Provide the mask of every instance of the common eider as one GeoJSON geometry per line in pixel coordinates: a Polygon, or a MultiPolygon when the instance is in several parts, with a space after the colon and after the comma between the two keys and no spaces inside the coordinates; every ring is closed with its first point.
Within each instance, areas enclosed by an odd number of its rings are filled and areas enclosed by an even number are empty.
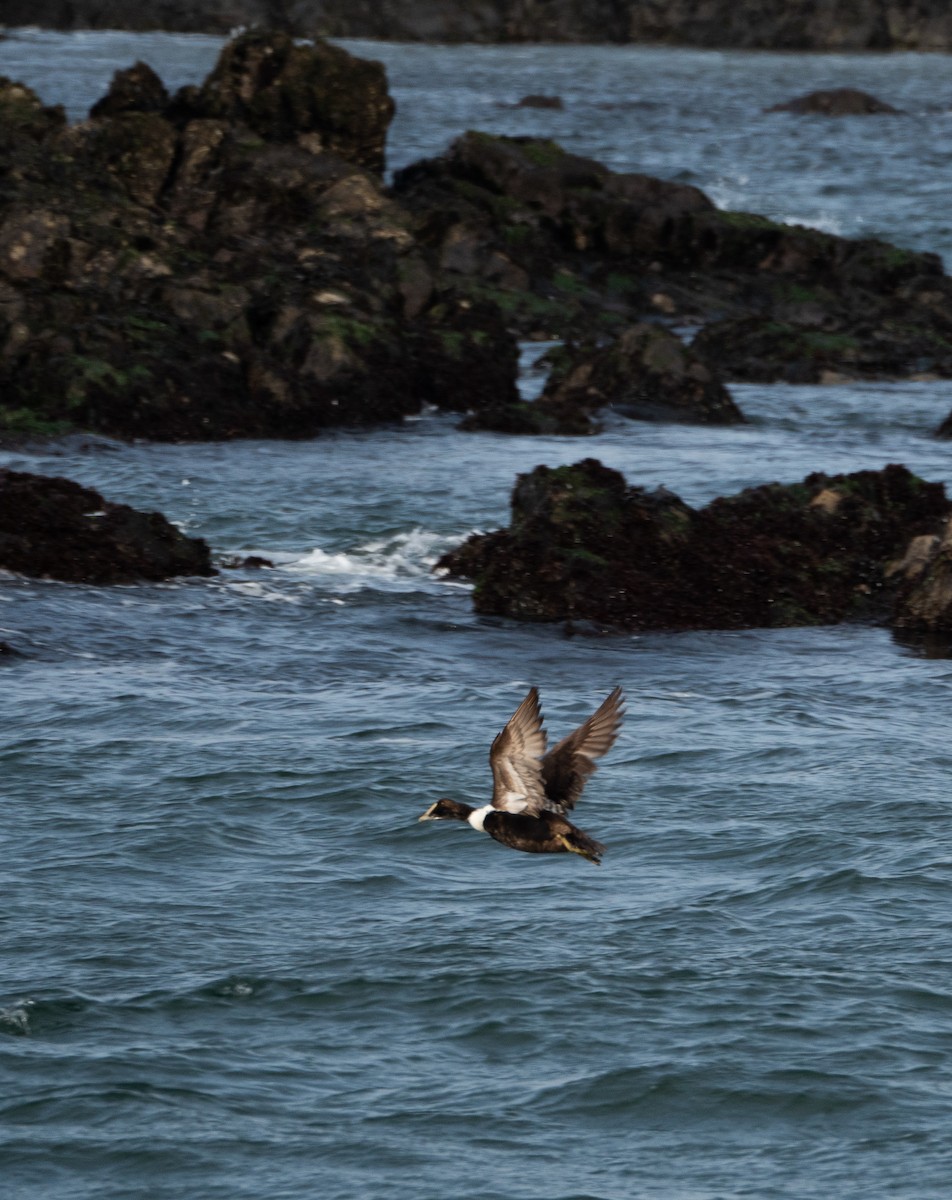
{"type": "Polygon", "coordinates": [[[464,821],[510,848],[533,853],[573,852],[598,865],[606,848],[572,824],[564,814],[575,806],[590,775],[597,769],[595,760],[605,754],[614,743],[622,722],[624,707],[622,688],[616,687],[591,717],[546,753],[546,737],[537,689],[533,686],[492,744],[489,757],[494,782],[492,802],[478,808],[446,797],[431,805],[418,820],[454,819],[464,821]]]}

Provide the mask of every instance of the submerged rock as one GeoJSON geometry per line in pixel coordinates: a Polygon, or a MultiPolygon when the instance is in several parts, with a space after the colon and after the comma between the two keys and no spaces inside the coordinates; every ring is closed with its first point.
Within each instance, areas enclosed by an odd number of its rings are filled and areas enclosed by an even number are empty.
{"type": "Polygon", "coordinates": [[[523,108],[561,110],[565,107],[562,98],[558,96],[534,93],[523,96],[514,107],[523,108]]]}
{"type": "Polygon", "coordinates": [[[475,581],[474,606],[481,613],[544,621],[584,621],[621,629],[745,628],[827,623],[887,615],[899,584],[894,566],[913,538],[935,536],[952,511],[942,485],[925,483],[900,466],[836,476],[813,474],[797,485],[771,484],[749,489],[695,511],[666,489],[651,491],[628,485],[621,474],[592,459],[559,468],[540,467],[518,478],[512,496],[512,519],[509,529],[474,536],[442,558],[437,568],[475,581]]]}
{"type": "Polygon", "coordinates": [[[775,105],[765,110],[769,113],[778,112],[789,112],[797,114],[816,114],[828,116],[884,114],[898,114],[900,110],[868,93],[859,89],[844,87],[832,89],[818,90],[775,105]]]}
{"type": "Polygon", "coordinates": [[[125,505],[106,501],[98,492],[66,479],[0,469],[0,569],[30,576],[78,583],[107,584],[162,580],[177,576],[207,576],[215,574],[206,542],[185,535],[158,513],[144,513],[125,505]]]}

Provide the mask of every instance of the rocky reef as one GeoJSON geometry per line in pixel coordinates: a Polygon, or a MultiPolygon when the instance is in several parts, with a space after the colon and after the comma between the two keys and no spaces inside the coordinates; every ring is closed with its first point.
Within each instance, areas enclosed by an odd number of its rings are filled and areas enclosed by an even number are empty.
{"type": "Polygon", "coordinates": [[[413,164],[384,186],[386,138],[394,107],[383,68],[323,42],[302,44],[283,33],[252,31],[229,42],[205,82],[171,95],[146,63],[119,72],[86,121],[73,126],[21,83],[0,79],[0,432],[53,433],[76,427],[120,437],[174,440],[313,436],[328,427],[398,421],[429,404],[465,415],[466,428],[585,434],[608,407],[637,419],[723,422],[744,419],[724,386],[732,380],[812,380],[952,375],[952,286],[937,257],[720,210],[697,188],[633,173],[621,174],[549,141],[465,132],[442,155],[413,164]],[[566,341],[541,400],[525,405],[516,390],[519,337],[566,341]],[[690,348],[673,332],[699,328],[690,348]]]}
{"type": "Polygon", "coordinates": [[[795,484],[758,486],[695,510],[665,488],[651,491],[627,484],[623,476],[592,458],[554,469],[542,466],[518,477],[512,495],[510,528],[473,536],[441,559],[436,569],[474,581],[474,606],[479,613],[537,621],[557,621],[623,630],[772,627],[821,624],[860,619],[888,620],[905,629],[952,629],[952,544],[948,530],[952,506],[941,484],[926,483],[901,466],[834,476],[814,474],[795,484]]]}
{"type": "Polygon", "coordinates": [[[207,544],[202,540],[186,536],[160,514],[140,512],[127,505],[108,502],[98,492],[66,479],[0,469],[0,569],[28,576],[78,583],[109,584],[162,580],[177,576],[214,576],[207,544]]]}
{"type": "Polygon", "coordinates": [[[82,28],[161,29],[194,32],[226,33],[240,25],[260,25],[302,36],[366,37],[404,41],[463,42],[637,42],[692,45],[715,48],[858,51],[889,49],[947,51],[952,47],[952,15],[943,0],[843,0],[833,4],[818,4],[813,0],[616,0],[426,0],[224,0],[157,0],[147,5],[135,0],[4,0],[3,19],[7,25],[37,25],[66,29],[82,28]]]}

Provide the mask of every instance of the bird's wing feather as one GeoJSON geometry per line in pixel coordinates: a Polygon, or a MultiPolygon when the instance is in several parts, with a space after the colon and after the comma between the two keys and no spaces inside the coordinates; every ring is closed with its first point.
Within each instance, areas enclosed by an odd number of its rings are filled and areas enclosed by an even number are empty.
{"type": "Polygon", "coordinates": [[[542,810],[545,800],[542,779],[542,757],[547,746],[537,688],[532,688],[503,729],[493,741],[489,757],[494,783],[492,802],[493,808],[512,813],[526,812],[532,814],[542,810]]]}
{"type": "Polygon", "coordinates": [[[563,813],[572,809],[579,798],[589,777],[598,767],[594,760],[605,754],[615,741],[624,716],[624,700],[622,688],[616,687],[591,717],[564,738],[545,755],[542,762],[542,778],[546,808],[563,813]]]}

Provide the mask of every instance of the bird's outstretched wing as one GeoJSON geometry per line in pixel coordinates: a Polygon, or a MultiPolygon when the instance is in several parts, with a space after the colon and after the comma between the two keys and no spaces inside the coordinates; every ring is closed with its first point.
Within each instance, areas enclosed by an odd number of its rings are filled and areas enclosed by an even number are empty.
{"type": "Polygon", "coordinates": [[[615,741],[624,716],[624,700],[622,688],[616,687],[592,716],[545,754],[541,764],[543,807],[563,814],[572,809],[579,798],[589,777],[598,767],[594,760],[605,754],[615,741]]]}
{"type": "Polygon", "coordinates": [[[542,758],[547,746],[537,689],[532,687],[504,728],[493,741],[489,757],[494,782],[492,806],[496,809],[512,813],[541,811],[545,800],[542,782],[542,758]]]}

